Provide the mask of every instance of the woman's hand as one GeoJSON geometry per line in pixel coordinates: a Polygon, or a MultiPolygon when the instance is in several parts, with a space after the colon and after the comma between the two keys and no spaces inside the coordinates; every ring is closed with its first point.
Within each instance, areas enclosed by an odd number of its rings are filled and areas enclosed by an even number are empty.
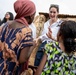
{"type": "Polygon", "coordinates": [[[58,40],[54,39],[56,38],[52,36],[52,32],[50,26],[48,29],[48,33],[45,34],[49,37],[47,38],[49,38],[56,41],[58,40]]]}
{"type": "Polygon", "coordinates": [[[40,38],[38,38],[34,39],[34,40],[36,44],[37,47],[38,45],[40,41],[41,43],[40,38]]]}
{"type": "Polygon", "coordinates": [[[52,39],[52,32],[49,26],[48,31],[49,32],[45,34],[49,37],[48,38],[52,39]]]}

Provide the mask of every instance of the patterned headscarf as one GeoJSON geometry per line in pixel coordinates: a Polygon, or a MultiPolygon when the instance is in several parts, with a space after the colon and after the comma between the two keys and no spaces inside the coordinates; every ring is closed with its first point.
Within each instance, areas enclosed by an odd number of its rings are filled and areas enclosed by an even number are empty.
{"type": "Polygon", "coordinates": [[[15,20],[25,25],[29,25],[28,24],[25,18],[24,17],[30,16],[34,14],[36,11],[35,5],[32,1],[28,0],[17,0],[14,4],[14,9],[17,15],[16,14],[15,20]]]}

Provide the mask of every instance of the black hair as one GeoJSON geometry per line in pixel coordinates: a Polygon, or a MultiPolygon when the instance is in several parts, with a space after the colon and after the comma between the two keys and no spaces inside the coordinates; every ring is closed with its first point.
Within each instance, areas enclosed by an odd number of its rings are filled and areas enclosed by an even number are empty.
{"type": "MultiPolygon", "coordinates": [[[[14,18],[14,17],[13,13],[9,12],[6,13],[9,13],[10,17],[9,20],[13,20],[14,18]]],[[[8,21],[7,20],[5,17],[4,17],[0,24],[0,25],[8,21]]]]}
{"type": "Polygon", "coordinates": [[[13,13],[9,12],[6,12],[10,14],[10,16],[9,20],[13,20],[14,18],[14,17],[13,13]]]}
{"type": "Polygon", "coordinates": [[[51,4],[49,10],[53,7],[57,9],[57,12],[59,12],[59,5],[55,4],[51,4]]]}
{"type": "Polygon", "coordinates": [[[63,42],[65,49],[66,52],[69,53],[76,51],[76,22],[74,21],[68,20],[70,21],[65,21],[61,23],[61,26],[59,32],[62,36],[63,40],[63,42]]]}

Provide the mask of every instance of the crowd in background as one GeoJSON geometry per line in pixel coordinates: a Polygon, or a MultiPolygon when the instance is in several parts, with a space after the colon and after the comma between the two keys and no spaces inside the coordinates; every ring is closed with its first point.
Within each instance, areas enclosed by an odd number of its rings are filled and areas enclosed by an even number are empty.
{"type": "Polygon", "coordinates": [[[59,5],[55,4],[51,4],[49,8],[49,18],[47,21],[46,18],[44,15],[39,15],[35,17],[36,10],[36,6],[35,5],[32,1],[28,0],[19,0],[14,3],[14,11],[16,12],[16,16],[14,16],[12,12],[8,11],[7,11],[2,20],[0,20],[0,75],[76,75],[76,22],[71,20],[62,20],[58,18],[59,12],[59,5]]]}

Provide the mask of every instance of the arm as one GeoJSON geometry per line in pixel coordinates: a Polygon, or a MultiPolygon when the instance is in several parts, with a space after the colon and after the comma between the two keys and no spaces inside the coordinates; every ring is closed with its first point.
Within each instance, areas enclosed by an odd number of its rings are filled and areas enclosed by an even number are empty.
{"type": "Polygon", "coordinates": [[[26,61],[28,58],[28,54],[30,47],[27,47],[22,50],[21,51],[19,59],[19,62],[20,64],[26,62],[26,61]]]}
{"type": "Polygon", "coordinates": [[[19,59],[19,63],[23,63],[27,61],[31,54],[35,46],[35,42],[33,42],[33,46],[27,47],[26,47],[22,50],[21,51],[19,59]]]}
{"type": "Polygon", "coordinates": [[[48,55],[44,54],[41,62],[36,72],[35,71],[35,75],[40,75],[42,71],[42,69],[43,69],[46,62],[47,56],[48,55]]]}

